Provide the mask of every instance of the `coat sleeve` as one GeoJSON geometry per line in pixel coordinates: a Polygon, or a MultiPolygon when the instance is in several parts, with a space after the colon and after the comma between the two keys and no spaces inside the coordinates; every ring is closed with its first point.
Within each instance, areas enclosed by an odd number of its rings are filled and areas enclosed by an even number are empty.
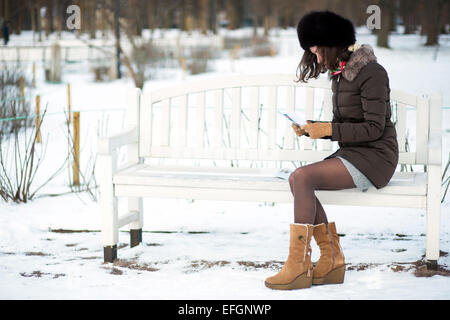
{"type": "Polygon", "coordinates": [[[355,80],[360,81],[360,88],[361,102],[363,111],[364,121],[359,123],[341,123],[332,121],[332,140],[347,143],[369,142],[379,139],[382,135],[385,127],[386,117],[387,106],[389,99],[389,86],[387,74],[383,67],[377,64],[373,64],[371,68],[364,68],[355,80]]]}

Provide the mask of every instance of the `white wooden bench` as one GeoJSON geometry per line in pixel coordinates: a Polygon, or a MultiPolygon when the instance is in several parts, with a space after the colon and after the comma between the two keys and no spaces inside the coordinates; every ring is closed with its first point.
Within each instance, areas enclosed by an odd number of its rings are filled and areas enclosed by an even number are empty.
{"type": "MultiPolygon", "coordinates": [[[[132,247],[142,242],[143,210],[143,197],[250,201],[261,202],[294,202],[288,182],[274,176],[280,167],[294,169],[303,163],[321,160],[337,148],[337,143],[329,140],[314,140],[304,137],[296,137],[289,123],[276,111],[300,111],[303,105],[306,119],[332,120],[332,108],[330,82],[323,78],[304,84],[296,84],[292,75],[272,75],[234,76],[194,81],[142,94],[138,89],[131,93],[127,114],[127,131],[113,136],[98,139],[98,167],[101,171],[100,186],[100,204],[102,219],[102,236],[105,263],[117,259],[118,229],[129,224],[132,247]],[[118,197],[128,198],[128,211],[118,215],[118,197]],[[126,146],[127,162],[118,168],[118,153],[122,146],[126,146]]],[[[388,186],[379,190],[374,188],[363,194],[355,189],[336,191],[319,191],[315,193],[323,204],[422,208],[426,210],[426,260],[435,266],[439,257],[441,168],[441,95],[417,96],[391,89],[391,103],[400,146],[399,165],[425,165],[411,172],[396,172],[388,186]],[[415,108],[416,119],[407,118],[407,113],[415,108]]]]}

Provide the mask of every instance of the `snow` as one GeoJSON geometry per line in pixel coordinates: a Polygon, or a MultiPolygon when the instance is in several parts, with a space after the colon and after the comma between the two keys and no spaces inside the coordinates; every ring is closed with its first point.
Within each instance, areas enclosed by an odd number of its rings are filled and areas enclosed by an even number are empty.
{"type": "MultiPolygon", "coordinates": [[[[144,222],[143,243],[133,248],[129,248],[129,234],[124,227],[119,235],[118,263],[104,265],[100,231],[99,205],[86,193],[70,193],[52,197],[47,194],[68,192],[68,169],[41,190],[37,198],[25,204],[0,203],[0,299],[450,299],[450,276],[416,277],[414,264],[425,254],[426,219],[424,210],[379,207],[375,208],[363,207],[325,206],[329,221],[335,221],[345,255],[347,266],[344,285],[313,286],[309,289],[290,291],[274,291],[263,286],[265,278],[276,273],[285,261],[288,252],[289,226],[293,218],[292,205],[279,203],[272,205],[266,203],[156,199],[144,199],[144,222]],[[404,266],[404,271],[393,271],[404,266]]],[[[41,94],[41,110],[48,105],[48,115],[44,120],[42,137],[51,139],[36,186],[46,178],[64,159],[67,150],[63,112],[67,104],[67,83],[71,83],[72,109],[81,111],[81,129],[82,165],[85,170],[95,151],[96,134],[116,133],[123,127],[123,110],[126,106],[125,91],[133,86],[129,78],[101,83],[94,82],[87,63],[64,64],[63,84],[45,84],[42,72],[38,74],[36,93],[41,94]]],[[[375,36],[358,29],[358,43],[371,43],[380,62],[389,73],[391,87],[416,94],[440,91],[443,95],[443,106],[450,106],[450,36],[441,36],[439,50],[435,61],[436,47],[421,47],[426,38],[416,35],[393,34],[390,38],[391,49],[375,48],[375,36]]],[[[279,53],[276,57],[242,58],[235,61],[234,70],[240,74],[269,73],[295,73],[300,54],[294,29],[272,33],[271,40],[279,45],[279,53]]],[[[450,206],[448,198],[441,206],[441,252],[450,253],[450,206]]],[[[196,76],[186,76],[188,80],[232,74],[228,55],[213,62],[213,72],[196,76]]],[[[144,91],[185,81],[181,70],[170,70],[170,76],[146,82],[144,91]]],[[[450,111],[444,108],[443,127],[443,161],[447,161],[450,149],[449,136],[450,111]]],[[[11,43],[28,45],[32,38],[26,31],[22,37],[12,36],[11,43]]],[[[439,264],[445,269],[450,269],[450,258],[447,253],[439,259],[439,264]]],[[[244,29],[233,32],[232,36],[247,36],[251,31],[244,29]]],[[[313,261],[318,259],[318,248],[313,240],[313,261]]],[[[164,36],[176,36],[171,30],[164,36]]],[[[120,199],[119,210],[126,204],[120,199]]],[[[64,34],[64,38],[75,40],[64,34]]]]}

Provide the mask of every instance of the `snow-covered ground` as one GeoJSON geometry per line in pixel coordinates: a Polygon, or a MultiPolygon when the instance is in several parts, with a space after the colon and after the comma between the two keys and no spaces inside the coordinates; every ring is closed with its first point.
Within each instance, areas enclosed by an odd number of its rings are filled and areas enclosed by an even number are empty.
{"type": "MultiPolygon", "coordinates": [[[[129,235],[125,227],[119,236],[119,261],[113,264],[103,264],[98,204],[85,193],[71,193],[54,197],[42,195],[68,192],[68,169],[41,190],[41,196],[26,204],[0,203],[0,299],[450,299],[450,277],[437,274],[427,278],[422,266],[425,244],[426,223],[424,211],[410,209],[325,206],[330,222],[335,220],[348,266],[343,285],[315,286],[309,289],[286,292],[273,291],[264,287],[264,279],[277,272],[287,257],[289,224],[293,219],[292,204],[277,204],[272,206],[265,203],[144,199],[144,224],[143,243],[135,248],[129,248],[129,235]]],[[[133,86],[129,78],[105,83],[95,83],[87,63],[65,64],[62,84],[48,84],[43,81],[43,71],[38,73],[36,93],[41,94],[41,109],[48,105],[48,115],[44,120],[42,137],[49,140],[48,149],[37,182],[42,181],[63,161],[67,151],[63,113],[67,104],[66,82],[71,84],[72,109],[81,111],[82,168],[95,152],[95,140],[98,133],[121,131],[126,91],[133,86]]],[[[379,61],[389,73],[391,87],[416,94],[440,91],[443,95],[443,106],[450,107],[450,36],[442,36],[435,61],[436,47],[422,47],[426,38],[415,35],[390,35],[391,49],[375,48],[375,37],[359,28],[357,42],[373,44],[379,61]]],[[[276,57],[244,58],[234,61],[234,72],[241,74],[264,73],[295,73],[300,54],[295,32],[292,28],[271,37],[280,46],[276,57]]],[[[225,55],[212,63],[213,72],[183,79],[182,70],[171,70],[169,76],[146,82],[144,91],[192,79],[214,77],[232,73],[230,59],[225,55]]],[[[450,269],[450,218],[450,204],[448,198],[441,206],[441,250],[444,255],[438,260],[443,269],[450,269]]],[[[450,110],[444,108],[443,125],[443,161],[447,161],[450,148],[450,110]]],[[[11,43],[24,43],[31,37],[25,33],[23,42],[15,35],[11,43]]],[[[318,259],[318,247],[313,243],[313,261],[318,259]]],[[[236,36],[246,35],[251,30],[239,30],[236,36]]]]}

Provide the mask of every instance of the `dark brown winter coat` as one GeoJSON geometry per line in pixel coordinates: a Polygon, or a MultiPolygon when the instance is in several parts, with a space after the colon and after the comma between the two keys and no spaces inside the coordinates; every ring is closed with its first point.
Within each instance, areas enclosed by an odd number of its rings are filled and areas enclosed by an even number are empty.
{"type": "Polygon", "coordinates": [[[395,128],[390,119],[391,115],[389,80],[386,70],[378,63],[371,46],[363,45],[352,54],[340,76],[330,77],[332,81],[333,103],[332,140],[339,142],[340,149],[326,159],[341,156],[350,162],[364,174],[377,188],[381,188],[388,184],[395,171],[398,161],[398,147],[395,128]]]}

